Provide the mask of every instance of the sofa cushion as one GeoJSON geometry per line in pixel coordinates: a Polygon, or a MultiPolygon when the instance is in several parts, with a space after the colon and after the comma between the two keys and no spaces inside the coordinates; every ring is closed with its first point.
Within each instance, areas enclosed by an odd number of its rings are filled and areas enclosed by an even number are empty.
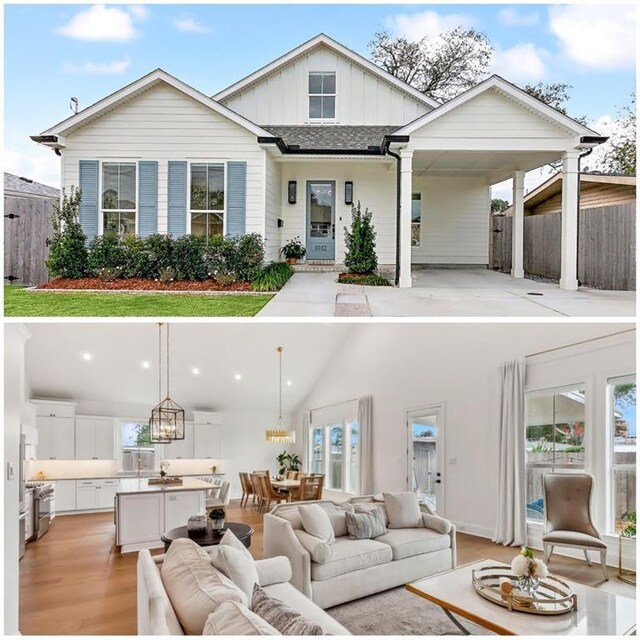
{"type": "Polygon", "coordinates": [[[366,539],[373,539],[386,533],[387,531],[384,514],[381,509],[374,509],[367,513],[345,513],[348,532],[348,537],[353,540],[366,539]]]}
{"type": "Polygon", "coordinates": [[[281,635],[279,632],[259,616],[243,605],[238,603],[229,601],[222,604],[212,613],[208,617],[203,630],[202,635],[230,636],[259,635],[281,635]]]}
{"type": "Polygon", "coordinates": [[[285,603],[271,595],[256,584],[254,588],[251,607],[252,611],[258,615],[270,625],[283,635],[296,635],[300,636],[313,635],[324,635],[324,629],[314,621],[308,619],[298,612],[286,605],[285,603]]]}
{"type": "Polygon", "coordinates": [[[442,534],[449,534],[452,527],[451,522],[434,514],[428,513],[423,513],[422,516],[423,525],[427,528],[434,530],[442,534]]]}
{"type": "Polygon", "coordinates": [[[369,513],[377,509],[382,511],[384,515],[385,526],[388,527],[389,525],[389,520],[387,512],[383,503],[377,502],[356,502],[352,504],[352,511],[356,513],[369,513]]]}
{"type": "Polygon", "coordinates": [[[333,549],[331,544],[329,544],[321,539],[311,535],[302,530],[295,530],[294,533],[300,543],[310,555],[313,561],[321,564],[327,562],[331,557],[333,549]]]}
{"type": "Polygon", "coordinates": [[[299,510],[302,523],[304,529],[307,533],[328,543],[332,543],[335,539],[334,530],[326,510],[317,504],[299,505],[299,510]]]}
{"type": "Polygon", "coordinates": [[[322,504],[321,506],[327,513],[334,531],[335,538],[347,535],[347,528],[345,516],[346,511],[351,509],[351,506],[347,504],[343,506],[340,506],[332,504],[322,504]]]}
{"type": "Polygon", "coordinates": [[[354,540],[344,537],[336,539],[332,546],[333,550],[330,561],[323,564],[312,562],[311,567],[311,579],[320,581],[327,580],[338,576],[392,561],[392,551],[390,546],[375,540],[354,540]]]}
{"type": "Polygon", "coordinates": [[[248,548],[240,541],[231,529],[227,529],[224,534],[218,546],[229,546],[238,550],[243,556],[249,560],[253,561],[253,557],[250,552],[248,548]]]}
{"type": "Polygon", "coordinates": [[[286,583],[290,581],[292,577],[292,569],[290,559],[286,556],[274,556],[276,557],[266,558],[255,562],[255,567],[258,575],[260,587],[279,583],[286,583]]]}
{"type": "Polygon", "coordinates": [[[566,544],[570,545],[589,546],[594,548],[603,549],[607,548],[606,544],[600,539],[585,533],[571,531],[555,530],[542,536],[542,541],[546,543],[566,544]]]}
{"type": "Polygon", "coordinates": [[[223,602],[232,601],[247,605],[248,600],[243,591],[224,575],[213,567],[209,554],[188,538],[174,540],[168,550],[162,563],[161,574],[163,583],[177,617],[186,634],[191,635],[201,634],[209,614],[216,610],[223,602]]]}
{"type": "Polygon", "coordinates": [[[397,529],[406,528],[423,527],[422,515],[417,494],[413,492],[384,492],[385,505],[389,519],[389,528],[397,529]]]}
{"type": "Polygon", "coordinates": [[[227,577],[238,587],[243,591],[249,601],[252,596],[254,585],[259,583],[259,577],[255,566],[255,562],[250,554],[247,556],[237,549],[229,545],[220,545],[214,547],[209,553],[213,566],[227,577]]]}
{"type": "Polygon", "coordinates": [[[386,534],[376,538],[376,542],[389,545],[393,555],[393,560],[398,560],[422,554],[449,548],[450,544],[450,537],[429,529],[421,528],[410,528],[406,529],[397,529],[389,530],[386,534]]]}

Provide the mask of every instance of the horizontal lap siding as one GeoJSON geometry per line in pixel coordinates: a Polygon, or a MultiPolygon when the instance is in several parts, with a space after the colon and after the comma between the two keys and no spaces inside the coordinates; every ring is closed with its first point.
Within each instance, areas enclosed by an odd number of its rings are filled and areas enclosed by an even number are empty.
{"type": "Polygon", "coordinates": [[[264,151],[257,145],[256,136],[166,84],[152,88],[119,108],[88,124],[67,137],[67,147],[63,154],[64,187],[78,186],[78,163],[80,159],[117,160],[158,160],[158,232],[167,232],[167,173],[169,160],[211,161],[242,160],[247,161],[247,202],[246,231],[264,234],[264,151]]]}
{"type": "Polygon", "coordinates": [[[483,179],[475,178],[442,178],[413,176],[413,193],[421,193],[422,205],[421,246],[412,248],[412,259],[413,263],[434,264],[488,264],[490,192],[483,179]]]}
{"type": "Polygon", "coordinates": [[[361,66],[325,47],[320,47],[301,57],[233,97],[222,101],[225,105],[256,123],[263,124],[300,125],[308,122],[308,72],[313,71],[336,71],[336,85],[337,122],[343,125],[401,125],[411,121],[430,110],[427,106],[367,71],[361,66]]]}
{"type": "MultiPolygon", "coordinates": [[[[636,190],[635,186],[597,184],[590,186],[586,186],[583,182],[580,195],[580,206],[582,209],[606,206],[620,204],[635,204],[636,196],[636,190]]],[[[529,210],[526,212],[533,215],[557,212],[561,211],[562,207],[562,194],[559,193],[529,210]]]]}

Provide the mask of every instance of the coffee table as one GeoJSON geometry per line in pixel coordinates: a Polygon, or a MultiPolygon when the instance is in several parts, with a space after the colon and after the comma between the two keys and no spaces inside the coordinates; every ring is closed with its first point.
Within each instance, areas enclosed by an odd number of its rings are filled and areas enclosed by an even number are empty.
{"type": "Polygon", "coordinates": [[[635,631],[635,600],[564,579],[577,596],[577,610],[561,615],[540,615],[508,610],[486,600],[476,593],[472,585],[471,571],[480,567],[505,564],[498,561],[486,559],[449,570],[406,585],[407,590],[441,607],[456,626],[465,634],[469,632],[454,614],[501,635],[629,635],[635,631]]]}
{"type": "Polygon", "coordinates": [[[201,536],[188,535],[188,531],[187,526],[178,527],[170,530],[164,533],[161,538],[164,543],[165,553],[173,541],[179,538],[189,538],[201,547],[217,545],[219,544],[226,530],[231,530],[242,543],[249,549],[251,545],[251,537],[254,533],[254,529],[248,525],[240,523],[227,522],[223,530],[215,530],[208,532],[201,536]]]}

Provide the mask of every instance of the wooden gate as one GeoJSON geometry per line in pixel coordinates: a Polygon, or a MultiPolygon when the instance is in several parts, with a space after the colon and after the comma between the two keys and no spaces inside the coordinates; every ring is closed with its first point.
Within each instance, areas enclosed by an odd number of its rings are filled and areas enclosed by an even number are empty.
{"type": "Polygon", "coordinates": [[[490,269],[500,271],[509,274],[511,270],[512,218],[501,216],[493,216],[492,219],[490,257],[490,269]]]}
{"type": "Polygon", "coordinates": [[[51,198],[14,196],[4,197],[4,272],[5,282],[34,286],[48,281],[48,274],[45,262],[48,256],[48,241],[52,236],[51,217],[56,200],[51,198]]]}

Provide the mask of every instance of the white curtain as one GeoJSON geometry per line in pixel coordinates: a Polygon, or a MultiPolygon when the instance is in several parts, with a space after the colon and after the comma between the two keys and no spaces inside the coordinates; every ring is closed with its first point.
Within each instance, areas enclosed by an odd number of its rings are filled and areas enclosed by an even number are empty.
{"type": "Polygon", "coordinates": [[[303,411],[302,422],[302,436],[301,440],[302,450],[302,472],[309,472],[310,465],[309,454],[309,438],[310,416],[310,411],[303,411]]]}
{"type": "Polygon", "coordinates": [[[373,417],[372,396],[366,396],[360,398],[358,402],[358,414],[357,418],[359,427],[360,447],[360,495],[368,495],[374,493],[373,470],[373,417]]]}
{"type": "Polygon", "coordinates": [[[526,545],[525,465],[524,442],[525,363],[524,358],[504,364],[501,369],[501,399],[499,432],[498,489],[497,520],[493,541],[504,545],[521,546],[526,545]]]}

